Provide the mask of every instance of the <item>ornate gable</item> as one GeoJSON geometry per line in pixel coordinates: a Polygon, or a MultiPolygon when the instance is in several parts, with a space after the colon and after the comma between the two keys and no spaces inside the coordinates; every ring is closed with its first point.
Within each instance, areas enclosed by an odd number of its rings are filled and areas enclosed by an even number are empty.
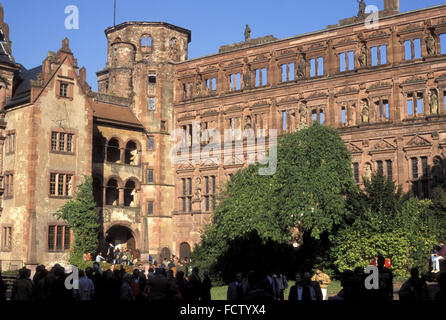
{"type": "Polygon", "coordinates": [[[375,144],[370,152],[375,152],[388,151],[392,151],[396,150],[396,147],[384,139],[382,139],[375,143],[375,144]]]}
{"type": "Polygon", "coordinates": [[[423,138],[418,135],[417,135],[411,139],[407,144],[406,147],[422,147],[429,146],[429,148],[432,144],[427,140],[423,138]]]}
{"type": "Polygon", "coordinates": [[[352,143],[348,143],[346,146],[350,153],[353,154],[358,154],[363,152],[364,151],[357,146],[352,143]]]}

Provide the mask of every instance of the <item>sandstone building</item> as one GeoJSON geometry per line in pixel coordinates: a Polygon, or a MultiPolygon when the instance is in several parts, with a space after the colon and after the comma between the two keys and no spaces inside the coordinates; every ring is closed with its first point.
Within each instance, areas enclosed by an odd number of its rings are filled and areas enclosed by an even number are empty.
{"type": "Polygon", "coordinates": [[[86,69],[79,69],[66,38],[57,54],[50,51],[40,67],[28,70],[13,60],[8,29],[0,7],[0,132],[0,171],[2,180],[0,222],[0,257],[3,269],[18,266],[63,262],[72,242],[72,233],[67,225],[53,217],[53,213],[75,194],[77,185],[84,175],[93,175],[94,191],[102,226],[102,246],[106,241],[125,242],[131,247],[140,249],[143,260],[150,254],[188,256],[193,245],[200,241],[200,231],[213,212],[217,190],[239,169],[247,165],[247,159],[254,154],[247,146],[246,129],[263,129],[257,139],[267,139],[274,128],[281,134],[294,131],[315,121],[338,130],[352,154],[352,168],[357,184],[374,171],[380,171],[420,197],[428,197],[434,185],[444,180],[446,135],[446,5],[399,13],[399,0],[384,0],[386,10],[379,12],[379,25],[369,26],[361,3],[358,16],[345,19],[323,30],[283,39],[268,36],[251,40],[249,27],[245,33],[245,41],[221,47],[217,54],[188,60],[188,45],[191,40],[191,31],[163,22],[126,22],[105,30],[108,50],[105,69],[97,72],[99,92],[92,92],[86,81],[86,69]],[[233,150],[230,162],[218,161],[220,154],[204,160],[194,158],[193,141],[203,149],[210,140],[207,130],[215,129],[223,136],[228,128],[235,148],[243,148],[241,160],[233,150]],[[191,150],[191,157],[172,164],[170,152],[177,141],[170,137],[176,128],[184,129],[183,146],[191,150]]]}

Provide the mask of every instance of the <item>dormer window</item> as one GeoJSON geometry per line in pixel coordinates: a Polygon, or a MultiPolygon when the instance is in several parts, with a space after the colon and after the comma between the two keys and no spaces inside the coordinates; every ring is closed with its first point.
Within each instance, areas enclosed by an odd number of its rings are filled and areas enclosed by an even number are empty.
{"type": "Polygon", "coordinates": [[[59,95],[62,97],[68,97],[68,84],[66,83],[60,83],[60,88],[59,95]]]}

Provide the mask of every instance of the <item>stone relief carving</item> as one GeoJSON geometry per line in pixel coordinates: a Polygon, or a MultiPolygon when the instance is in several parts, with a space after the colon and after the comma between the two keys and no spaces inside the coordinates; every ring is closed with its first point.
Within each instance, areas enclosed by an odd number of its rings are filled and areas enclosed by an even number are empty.
{"type": "Polygon", "coordinates": [[[297,78],[300,79],[305,79],[306,77],[306,61],[304,55],[301,55],[301,57],[298,65],[297,72],[297,78]]]}
{"type": "Polygon", "coordinates": [[[196,179],[195,185],[196,183],[195,190],[195,199],[200,200],[201,200],[201,178],[199,177],[197,178],[196,179]]]}
{"type": "Polygon", "coordinates": [[[365,166],[365,172],[364,177],[368,179],[369,180],[371,179],[372,175],[372,168],[370,163],[366,163],[365,166]]]}

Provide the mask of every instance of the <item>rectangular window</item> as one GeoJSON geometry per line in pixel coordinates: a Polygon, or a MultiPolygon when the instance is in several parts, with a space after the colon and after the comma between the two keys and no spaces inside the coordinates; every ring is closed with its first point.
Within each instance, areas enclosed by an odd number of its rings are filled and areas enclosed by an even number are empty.
{"type": "Polygon", "coordinates": [[[74,135],[69,133],[57,132],[53,131],[51,134],[51,150],[53,151],[57,151],[73,153],[74,151],[74,135]]]}
{"type": "Polygon", "coordinates": [[[414,50],[414,59],[420,59],[421,57],[421,40],[418,38],[413,40],[414,50]]]}
{"type": "Polygon", "coordinates": [[[71,240],[70,227],[66,226],[65,228],[64,239],[64,250],[69,250],[71,246],[71,240]]]}
{"type": "Polygon", "coordinates": [[[192,197],[188,197],[188,212],[192,212],[192,197]]]}
{"type": "Polygon", "coordinates": [[[55,247],[55,232],[56,226],[49,226],[48,229],[48,250],[50,251],[54,251],[55,247]]]}
{"type": "Polygon", "coordinates": [[[316,75],[316,61],[315,59],[311,59],[310,62],[310,77],[315,77],[316,75]]]}
{"type": "Polygon", "coordinates": [[[288,112],[284,111],[282,113],[282,125],[283,123],[282,127],[284,133],[285,132],[287,131],[287,113],[288,112]]]}
{"type": "Polygon", "coordinates": [[[387,46],[385,45],[381,45],[380,48],[380,56],[381,54],[380,58],[381,58],[380,64],[383,65],[387,64],[387,46]]]}
{"type": "Polygon", "coordinates": [[[154,150],[154,136],[149,136],[148,139],[148,150],[150,151],[154,150]]]}
{"type": "Polygon", "coordinates": [[[8,148],[7,153],[14,153],[15,151],[15,133],[9,133],[8,136],[8,148]]]}
{"type": "Polygon", "coordinates": [[[295,72],[295,67],[294,63],[288,63],[290,64],[285,64],[281,65],[282,73],[282,82],[284,82],[293,81],[295,78],[294,74],[295,72]]]}
{"type": "Polygon", "coordinates": [[[72,175],[66,174],[54,173],[50,173],[49,191],[49,195],[53,197],[71,197],[72,195],[72,175]]]}
{"type": "Polygon", "coordinates": [[[188,194],[191,195],[192,195],[192,178],[188,178],[187,180],[188,184],[188,194]]]}
{"type": "Polygon", "coordinates": [[[56,151],[57,150],[57,146],[58,134],[57,132],[52,132],[51,139],[51,147],[52,151],[56,151]]]}
{"type": "Polygon", "coordinates": [[[212,186],[212,194],[215,194],[216,190],[216,178],[215,176],[211,176],[212,186]]]}
{"type": "Polygon", "coordinates": [[[405,60],[412,60],[412,55],[411,40],[407,40],[404,42],[405,50],[405,60]]]}
{"type": "Polygon", "coordinates": [[[441,54],[446,54],[446,34],[440,34],[440,40],[441,54]]]}
{"type": "Polygon", "coordinates": [[[422,114],[423,112],[423,95],[421,94],[417,94],[417,98],[416,102],[417,106],[417,114],[422,114]]]}
{"type": "Polygon", "coordinates": [[[3,227],[2,230],[2,245],[1,249],[7,251],[11,250],[12,248],[12,227],[3,227]]]}
{"type": "Polygon", "coordinates": [[[318,76],[320,76],[324,75],[324,58],[320,57],[318,59],[318,76]]]}
{"type": "Polygon", "coordinates": [[[412,178],[417,179],[418,177],[418,159],[416,158],[411,158],[412,168],[412,178]]]}
{"type": "Polygon", "coordinates": [[[372,66],[377,66],[378,64],[378,48],[376,47],[372,47],[371,50],[372,62],[372,66]]]}
{"type": "Polygon", "coordinates": [[[281,64],[282,74],[282,82],[286,82],[288,81],[287,72],[287,64],[283,64],[282,66],[281,64]]]}
{"type": "Polygon", "coordinates": [[[60,96],[65,97],[69,96],[68,95],[68,84],[64,83],[60,83],[60,96]]]}
{"type": "Polygon", "coordinates": [[[205,197],[205,211],[209,211],[210,209],[210,207],[209,196],[205,196],[204,199],[205,197]]]}
{"type": "Polygon", "coordinates": [[[313,110],[312,113],[313,122],[317,122],[318,121],[317,112],[316,110],[313,110]]]}
{"type": "Polygon", "coordinates": [[[378,162],[377,160],[377,170],[379,175],[383,175],[384,174],[383,169],[383,163],[380,159],[378,162]]]}
{"type": "Polygon", "coordinates": [[[182,179],[182,195],[186,195],[186,179],[182,178],[181,181],[182,179]]]}
{"type": "Polygon", "coordinates": [[[209,177],[207,176],[205,176],[205,194],[209,194],[209,177]]]}
{"type": "Polygon", "coordinates": [[[148,201],[147,212],[148,215],[153,215],[153,201],[148,201]]]}
{"type": "Polygon", "coordinates": [[[392,161],[390,160],[386,160],[387,173],[387,177],[390,179],[392,179],[393,175],[392,165],[392,161]]]}
{"type": "Polygon", "coordinates": [[[155,110],[155,98],[153,97],[149,97],[148,102],[148,110],[150,111],[155,110]]]}
{"type": "Polygon", "coordinates": [[[428,168],[427,157],[421,157],[422,169],[422,177],[425,178],[428,176],[428,168]]]}
{"type": "Polygon", "coordinates": [[[48,251],[52,251],[61,252],[65,250],[69,250],[71,247],[70,231],[70,227],[66,226],[61,226],[49,225],[48,228],[48,251]]]}
{"type": "Polygon", "coordinates": [[[182,199],[182,212],[186,212],[186,208],[187,210],[186,205],[186,199],[184,196],[182,199]]]}
{"type": "Polygon", "coordinates": [[[67,134],[67,150],[65,151],[69,152],[73,152],[73,134],[67,134]]]}
{"type": "Polygon", "coordinates": [[[161,120],[160,125],[161,132],[162,131],[167,131],[167,121],[165,120],[161,120]]]}
{"type": "Polygon", "coordinates": [[[340,64],[340,72],[342,72],[346,71],[347,68],[346,63],[346,55],[345,53],[341,53],[339,56],[340,62],[339,60],[340,64]]]}
{"type": "Polygon", "coordinates": [[[262,68],[262,86],[266,86],[268,83],[268,73],[267,68],[262,68]]]}
{"type": "Polygon", "coordinates": [[[385,118],[389,119],[390,117],[389,108],[389,104],[388,100],[384,100],[382,101],[385,115],[385,118]]]}
{"type": "Polygon", "coordinates": [[[152,169],[148,169],[147,176],[147,183],[153,183],[154,181],[154,170],[152,169]]]}
{"type": "Polygon", "coordinates": [[[341,121],[344,126],[346,123],[346,108],[344,107],[342,107],[341,112],[341,121]]]}
{"type": "Polygon", "coordinates": [[[323,110],[320,110],[319,117],[319,121],[322,126],[324,125],[324,114],[323,110]]]}
{"type": "Polygon", "coordinates": [[[348,51],[348,64],[349,62],[348,69],[350,70],[354,70],[355,68],[355,64],[354,51],[350,51],[349,53],[348,51]]]}
{"type": "Polygon", "coordinates": [[[4,194],[5,198],[12,198],[13,196],[13,181],[14,175],[11,173],[7,173],[4,177],[4,194]]]}
{"type": "Polygon", "coordinates": [[[413,107],[413,100],[411,95],[409,95],[407,99],[407,112],[409,116],[413,115],[414,112],[413,107]]]}
{"type": "Polygon", "coordinates": [[[358,163],[354,163],[353,165],[354,173],[354,178],[356,183],[359,183],[359,165],[358,163]]]}

